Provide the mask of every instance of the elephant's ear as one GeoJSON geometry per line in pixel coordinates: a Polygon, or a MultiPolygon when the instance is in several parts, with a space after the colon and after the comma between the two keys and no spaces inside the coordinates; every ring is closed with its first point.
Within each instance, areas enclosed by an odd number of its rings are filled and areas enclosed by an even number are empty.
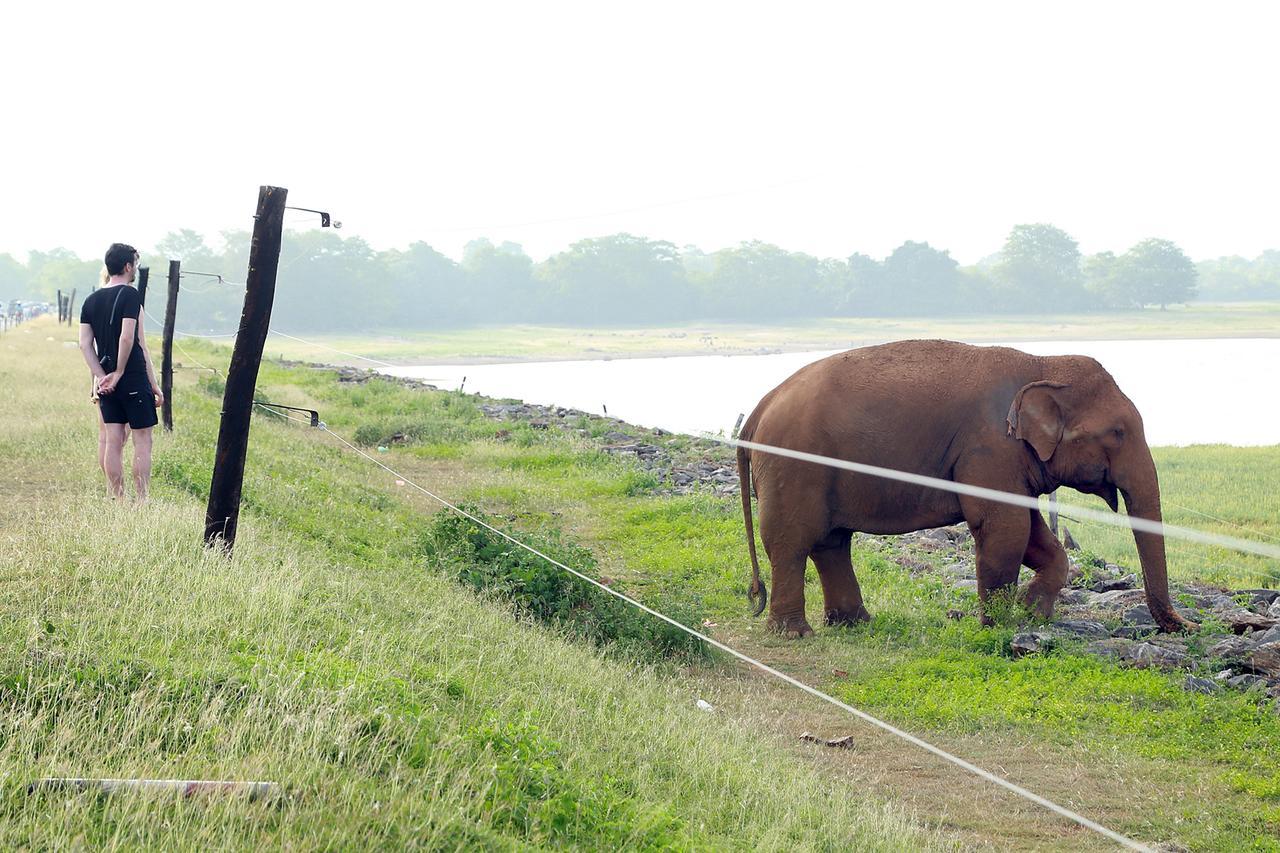
{"type": "Polygon", "coordinates": [[[1009,434],[1028,443],[1033,447],[1041,461],[1049,461],[1061,439],[1065,425],[1064,413],[1058,401],[1057,392],[1068,386],[1044,380],[1027,384],[1019,390],[1010,407],[1007,419],[1009,434]]]}

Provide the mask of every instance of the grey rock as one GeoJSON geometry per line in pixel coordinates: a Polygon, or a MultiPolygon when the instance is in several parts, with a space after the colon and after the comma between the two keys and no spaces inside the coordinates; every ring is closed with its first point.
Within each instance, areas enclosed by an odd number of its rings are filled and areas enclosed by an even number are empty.
{"type": "Polygon", "coordinates": [[[1249,629],[1260,630],[1266,630],[1276,625],[1279,620],[1237,606],[1229,608],[1214,609],[1213,614],[1231,627],[1234,632],[1241,633],[1249,629]]]}
{"type": "Polygon", "coordinates": [[[1132,639],[1136,639],[1148,637],[1154,634],[1158,629],[1154,624],[1146,624],[1144,625],[1127,625],[1121,626],[1111,632],[1111,637],[1116,637],[1132,639]]]}
{"type": "Polygon", "coordinates": [[[1122,655],[1122,660],[1138,668],[1150,668],[1171,669],[1179,667],[1188,660],[1189,655],[1148,642],[1139,642],[1122,655]]]}
{"type": "Polygon", "coordinates": [[[1068,588],[1063,589],[1059,592],[1058,601],[1063,604],[1068,605],[1088,605],[1094,597],[1094,593],[1087,590],[1068,588]]]}
{"type": "Polygon", "coordinates": [[[1052,623],[1049,627],[1055,633],[1090,639],[1103,639],[1109,636],[1107,628],[1099,622],[1084,620],[1060,620],[1052,623]]]}
{"type": "Polygon", "coordinates": [[[1266,676],[1270,679],[1280,679],[1280,642],[1270,642],[1257,646],[1251,653],[1248,660],[1249,666],[1256,672],[1266,676]]]}
{"type": "Polygon", "coordinates": [[[1278,599],[1272,603],[1267,611],[1267,615],[1273,618],[1280,619],[1280,599],[1278,599]]]}
{"type": "Polygon", "coordinates": [[[1122,577],[1102,580],[1091,585],[1090,589],[1099,593],[1104,593],[1119,590],[1127,590],[1134,589],[1136,585],[1136,577],[1131,574],[1122,577]]]}
{"type": "Polygon", "coordinates": [[[1280,624],[1252,638],[1260,644],[1280,642],[1280,624]]]}
{"type": "Polygon", "coordinates": [[[1267,683],[1266,679],[1255,674],[1242,674],[1228,678],[1226,681],[1227,686],[1234,689],[1243,690],[1248,690],[1257,686],[1265,686],[1267,683]]]}
{"type": "Polygon", "coordinates": [[[1017,658],[1042,651],[1052,646],[1052,636],[1043,632],[1027,632],[1018,634],[1012,638],[1011,645],[1012,657],[1017,658]]]}
{"type": "Polygon", "coordinates": [[[1253,641],[1242,637],[1229,637],[1216,642],[1206,650],[1206,656],[1211,659],[1217,659],[1232,662],[1243,662],[1252,654],[1258,644],[1253,641]]]}
{"type": "Polygon", "coordinates": [[[1268,606],[1280,599],[1280,590],[1266,589],[1245,589],[1238,591],[1238,594],[1249,595],[1254,603],[1261,603],[1268,606]]]}
{"type": "Polygon", "coordinates": [[[1221,686],[1212,680],[1198,677],[1189,674],[1183,682],[1183,689],[1189,692],[1193,692],[1211,695],[1215,694],[1221,691],[1221,686]]]}
{"type": "Polygon", "coordinates": [[[952,584],[955,588],[969,590],[977,593],[978,583],[976,579],[960,579],[953,581],[952,584]]]}
{"type": "Polygon", "coordinates": [[[1110,638],[1095,641],[1088,644],[1086,651],[1090,654],[1100,657],[1120,659],[1135,645],[1131,640],[1119,638],[1110,638]]]}
{"type": "Polygon", "coordinates": [[[1145,593],[1141,590],[1115,590],[1108,592],[1097,594],[1092,602],[1092,606],[1100,608],[1119,609],[1145,603],[1145,593]]]}

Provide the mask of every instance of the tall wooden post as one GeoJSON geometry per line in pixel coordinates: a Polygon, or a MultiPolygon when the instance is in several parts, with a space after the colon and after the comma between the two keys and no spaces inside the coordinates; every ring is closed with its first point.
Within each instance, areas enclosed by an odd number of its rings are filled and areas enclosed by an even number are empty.
{"type": "Polygon", "coordinates": [[[69,326],[74,324],[74,306],[76,293],[76,289],[74,287],[68,299],[66,322],[69,326]]]}
{"type": "Polygon", "coordinates": [[[139,296],[141,305],[145,308],[147,290],[149,279],[149,266],[143,266],[139,268],[138,275],[137,289],[139,296]]]}
{"type": "Polygon", "coordinates": [[[1056,490],[1050,494],[1048,499],[1049,505],[1049,524],[1051,531],[1056,537],[1058,533],[1059,517],[1057,506],[1057,496],[1056,490]]]}
{"type": "Polygon", "coordinates": [[[254,393],[263,350],[268,333],[281,245],[283,218],[287,193],[286,188],[261,186],[250,253],[244,306],[225,385],[223,408],[206,517],[205,546],[219,544],[229,555],[235,542],[254,393]]]}
{"type": "Polygon", "coordinates": [[[168,298],[163,330],[162,346],[161,389],[164,399],[162,406],[162,419],[165,432],[173,432],[172,406],[172,343],[176,320],[176,305],[179,291],[180,269],[180,260],[170,260],[168,278],[168,298]]]}
{"type": "Polygon", "coordinates": [[[58,311],[58,321],[60,325],[65,319],[64,301],[61,289],[58,289],[57,293],[58,311]]]}

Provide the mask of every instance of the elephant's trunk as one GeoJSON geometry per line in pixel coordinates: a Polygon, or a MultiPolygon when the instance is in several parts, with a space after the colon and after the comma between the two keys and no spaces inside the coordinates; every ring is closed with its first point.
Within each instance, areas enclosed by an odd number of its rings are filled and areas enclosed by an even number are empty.
{"type": "MultiPolygon", "coordinates": [[[[1169,595],[1164,535],[1134,530],[1134,536],[1142,568],[1146,599],[1152,616],[1162,631],[1169,632],[1191,629],[1197,627],[1182,618],[1174,608],[1169,595]]],[[[1145,462],[1137,476],[1125,478],[1118,484],[1129,516],[1162,523],[1160,492],[1154,463],[1148,450],[1144,447],[1145,462]]]]}

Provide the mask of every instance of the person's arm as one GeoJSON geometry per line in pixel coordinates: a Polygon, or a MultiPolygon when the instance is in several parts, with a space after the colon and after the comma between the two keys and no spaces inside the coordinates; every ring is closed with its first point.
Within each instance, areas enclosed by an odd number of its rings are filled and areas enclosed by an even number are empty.
{"type": "Polygon", "coordinates": [[[79,346],[83,356],[96,382],[100,382],[106,375],[97,355],[94,343],[94,333],[91,325],[82,322],[79,327],[79,346]]]}
{"type": "Polygon", "coordinates": [[[117,368],[111,373],[106,375],[100,384],[99,389],[101,394],[108,394],[113,392],[124,372],[130,358],[135,339],[138,322],[135,318],[123,318],[122,323],[122,330],[118,344],[117,368]]]}
{"type": "Polygon", "coordinates": [[[137,327],[138,340],[143,353],[145,367],[147,375],[157,406],[163,405],[164,397],[160,385],[157,380],[153,362],[145,336],[145,323],[139,323],[137,327]]]}

